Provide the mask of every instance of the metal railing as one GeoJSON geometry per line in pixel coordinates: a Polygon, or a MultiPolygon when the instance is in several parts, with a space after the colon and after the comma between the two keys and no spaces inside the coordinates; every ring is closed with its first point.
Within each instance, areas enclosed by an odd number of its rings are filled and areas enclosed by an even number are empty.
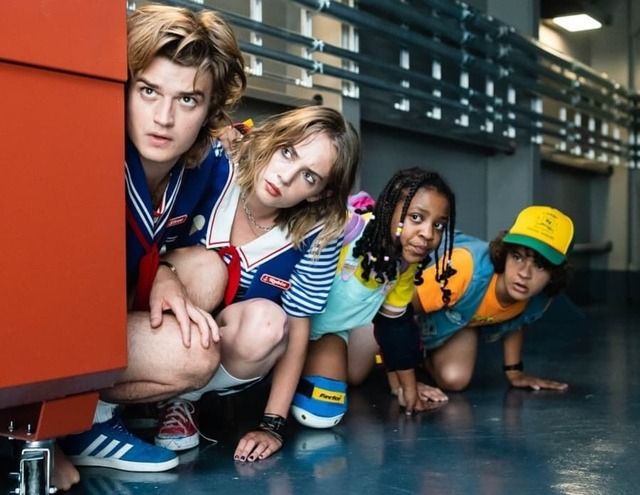
{"type": "Polygon", "coordinates": [[[410,4],[395,0],[358,0],[356,9],[353,1],[305,0],[266,0],[206,1],[169,0],[164,3],[196,9],[211,8],[219,11],[236,27],[242,51],[250,57],[251,83],[265,90],[293,95],[305,94],[305,90],[320,91],[360,100],[362,118],[467,142],[500,151],[512,151],[520,141],[527,140],[540,145],[543,158],[560,163],[574,160],[578,163],[634,166],[639,157],[633,131],[638,102],[625,88],[590,68],[517,33],[513,28],[464,4],[448,0],[420,0],[410,4]],[[265,22],[262,15],[274,8],[286,10],[274,23],[265,22]],[[340,41],[331,43],[332,30],[342,30],[340,41]],[[316,29],[319,20],[324,21],[324,27],[316,29]]]}

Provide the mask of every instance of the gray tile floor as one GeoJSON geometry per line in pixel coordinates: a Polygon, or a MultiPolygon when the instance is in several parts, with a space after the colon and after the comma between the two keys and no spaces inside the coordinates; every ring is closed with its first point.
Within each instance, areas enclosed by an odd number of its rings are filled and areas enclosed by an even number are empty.
{"type": "MultiPolygon", "coordinates": [[[[203,429],[220,440],[217,445],[204,444],[182,455],[180,467],[164,474],[138,474],[98,468],[82,470],[83,482],[69,494],[224,494],[228,493],[285,495],[290,494],[494,494],[637,494],[640,483],[639,443],[640,437],[640,396],[638,367],[640,352],[639,312],[629,309],[589,308],[582,313],[562,300],[551,309],[545,321],[529,331],[524,360],[528,371],[571,383],[568,393],[540,392],[509,389],[502,377],[500,344],[482,346],[476,377],[467,392],[452,395],[449,404],[412,418],[404,417],[387,394],[381,369],[363,386],[351,391],[350,411],[343,424],[330,431],[313,431],[292,426],[286,447],[273,458],[254,464],[233,463],[232,454],[238,436],[254,421],[264,399],[264,389],[222,403],[213,397],[204,401],[203,429]]],[[[5,462],[0,461],[0,472],[7,465],[5,444],[5,462]]]]}

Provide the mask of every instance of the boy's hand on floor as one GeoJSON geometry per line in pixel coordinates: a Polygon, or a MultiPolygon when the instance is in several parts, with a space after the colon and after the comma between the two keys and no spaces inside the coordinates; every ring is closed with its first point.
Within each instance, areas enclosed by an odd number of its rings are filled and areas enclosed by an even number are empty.
{"type": "Polygon", "coordinates": [[[525,374],[521,371],[513,370],[515,371],[507,371],[505,374],[512,387],[521,388],[530,388],[534,390],[539,390],[544,389],[564,391],[568,389],[568,384],[556,381],[525,374]]]}

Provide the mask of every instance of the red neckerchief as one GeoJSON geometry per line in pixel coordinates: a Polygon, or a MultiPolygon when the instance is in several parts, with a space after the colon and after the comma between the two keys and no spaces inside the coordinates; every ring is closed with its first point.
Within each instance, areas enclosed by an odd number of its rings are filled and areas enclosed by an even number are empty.
{"type": "Polygon", "coordinates": [[[149,244],[139,227],[128,207],[126,213],[126,219],[128,224],[145,250],[145,253],[139,262],[138,271],[138,277],[136,285],[133,306],[132,310],[145,311],[149,311],[149,301],[151,289],[159,266],[159,251],[157,243],[149,244]]]}
{"type": "Polygon", "coordinates": [[[230,245],[217,250],[218,253],[223,260],[225,255],[229,255],[229,261],[227,265],[228,276],[228,280],[223,299],[225,306],[230,305],[233,301],[240,285],[241,267],[239,254],[235,246],[230,245]]]}

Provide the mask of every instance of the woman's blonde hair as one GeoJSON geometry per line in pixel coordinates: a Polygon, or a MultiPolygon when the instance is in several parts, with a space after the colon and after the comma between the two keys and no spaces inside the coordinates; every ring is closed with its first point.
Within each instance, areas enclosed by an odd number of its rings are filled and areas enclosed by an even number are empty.
{"type": "Polygon", "coordinates": [[[228,113],[239,100],[246,87],[246,77],[244,71],[244,61],[235,36],[229,24],[214,12],[205,10],[194,12],[188,9],[159,5],[149,5],[138,8],[128,19],[128,76],[130,82],[149,66],[156,57],[165,57],[175,63],[187,67],[197,67],[196,77],[209,72],[213,82],[206,123],[200,131],[193,145],[182,157],[186,167],[196,167],[203,159],[210,146],[212,134],[215,130],[231,122],[228,113]]]}
{"type": "Polygon", "coordinates": [[[337,111],[327,107],[311,106],[296,109],[270,117],[236,143],[232,153],[238,172],[237,182],[240,188],[247,193],[251,193],[254,187],[255,178],[264,168],[276,152],[286,147],[295,146],[315,134],[324,133],[329,137],[335,150],[335,159],[320,199],[312,202],[304,201],[290,208],[282,209],[276,219],[276,224],[287,229],[294,244],[299,247],[307,233],[320,222],[324,223],[324,228],[317,237],[315,247],[319,251],[342,233],[347,216],[347,199],[354,183],[359,157],[359,138],[353,126],[337,111]]]}

